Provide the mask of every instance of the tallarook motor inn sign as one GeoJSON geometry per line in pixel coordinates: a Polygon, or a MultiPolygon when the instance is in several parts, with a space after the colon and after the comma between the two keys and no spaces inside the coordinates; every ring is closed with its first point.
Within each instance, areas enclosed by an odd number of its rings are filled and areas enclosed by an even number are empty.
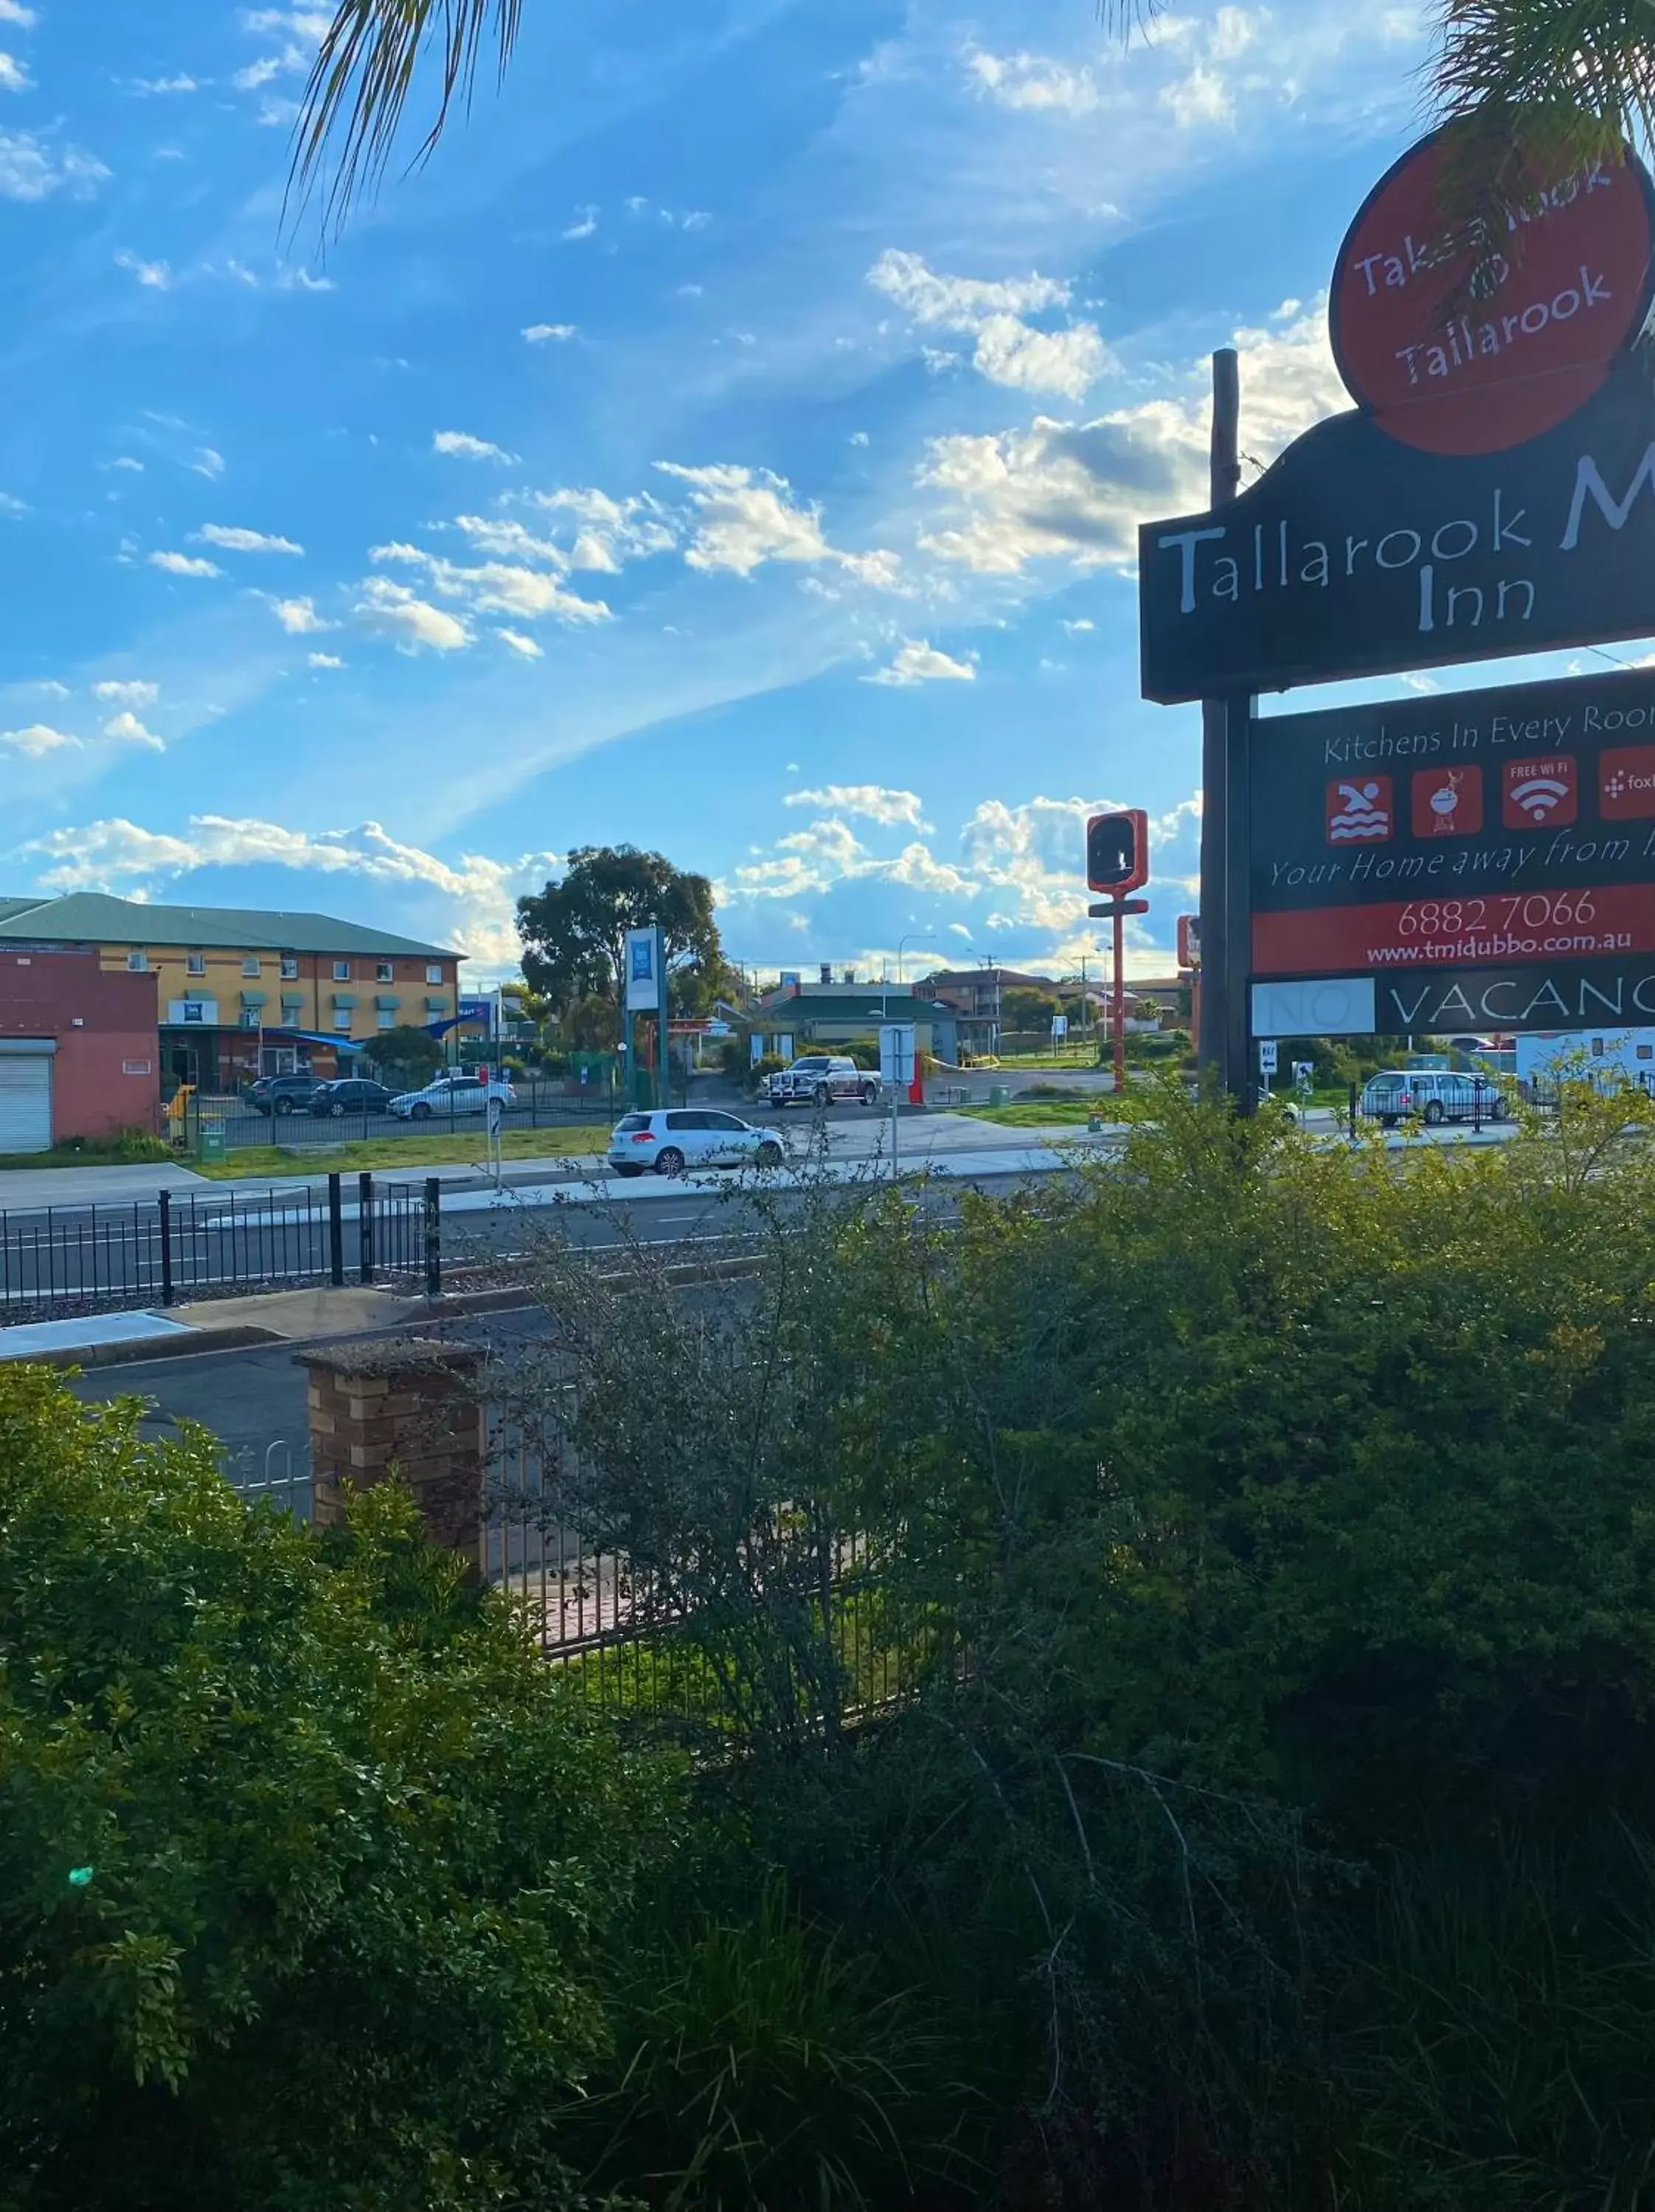
{"type": "Polygon", "coordinates": [[[1655,634],[1655,389],[1644,341],[1655,281],[1655,199],[1637,160],[1589,166],[1551,184],[1511,218],[1509,251],[1475,258],[1442,234],[1440,137],[1412,149],[1371,194],[1342,248],[1329,306],[1335,359],[1358,407],[1306,431],[1249,490],[1211,512],[1146,525],[1140,536],[1142,690],[1151,700],[1228,702],[1232,798],[1247,821],[1247,883],[1231,880],[1224,911],[1241,941],[1254,1036],[1655,1024],[1655,672],[1258,719],[1252,694],[1655,634]]]}

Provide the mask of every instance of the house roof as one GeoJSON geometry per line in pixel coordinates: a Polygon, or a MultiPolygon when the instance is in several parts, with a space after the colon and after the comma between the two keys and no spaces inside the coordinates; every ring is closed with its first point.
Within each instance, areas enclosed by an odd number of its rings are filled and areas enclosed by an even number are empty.
{"type": "Polygon", "coordinates": [[[212,949],[257,948],[304,953],[456,957],[453,951],[316,913],[161,905],[85,891],[55,899],[0,898],[0,940],[53,941],[212,949]]]}

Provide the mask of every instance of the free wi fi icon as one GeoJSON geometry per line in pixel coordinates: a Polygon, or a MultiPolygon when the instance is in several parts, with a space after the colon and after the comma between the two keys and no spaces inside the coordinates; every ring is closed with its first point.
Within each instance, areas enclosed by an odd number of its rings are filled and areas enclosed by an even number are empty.
{"type": "Polygon", "coordinates": [[[1550,778],[1536,777],[1517,785],[1511,793],[1512,800],[1534,821],[1542,820],[1569,796],[1569,787],[1564,782],[1550,778]]]}

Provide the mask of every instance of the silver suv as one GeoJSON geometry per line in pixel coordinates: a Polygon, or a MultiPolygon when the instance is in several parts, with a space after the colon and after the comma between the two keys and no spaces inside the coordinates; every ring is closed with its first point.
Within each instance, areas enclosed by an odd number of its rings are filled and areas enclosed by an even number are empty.
{"type": "Polygon", "coordinates": [[[874,1074],[859,1068],[849,1056],[819,1054],[799,1058],[787,1069],[770,1076],[766,1093],[772,1107],[802,1103],[820,1107],[840,1102],[854,1102],[873,1106],[879,1098],[879,1080],[874,1074]]]}
{"type": "Polygon", "coordinates": [[[1365,1117],[1378,1120],[1384,1127],[1394,1127],[1399,1120],[1416,1115],[1431,1126],[1470,1119],[1495,1123],[1506,1118],[1507,1109],[1498,1085],[1483,1076],[1450,1071],[1410,1070],[1382,1072],[1370,1079],[1361,1095],[1359,1109],[1365,1117]]]}

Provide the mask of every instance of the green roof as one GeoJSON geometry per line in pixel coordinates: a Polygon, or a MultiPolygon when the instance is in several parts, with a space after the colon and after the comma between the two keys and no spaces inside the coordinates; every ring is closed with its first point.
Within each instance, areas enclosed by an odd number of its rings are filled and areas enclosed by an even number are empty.
{"type": "Polygon", "coordinates": [[[163,905],[124,900],[106,894],[86,892],[53,899],[0,898],[0,939],[169,946],[193,949],[259,948],[305,953],[392,957],[457,957],[455,951],[315,913],[163,905]]]}

